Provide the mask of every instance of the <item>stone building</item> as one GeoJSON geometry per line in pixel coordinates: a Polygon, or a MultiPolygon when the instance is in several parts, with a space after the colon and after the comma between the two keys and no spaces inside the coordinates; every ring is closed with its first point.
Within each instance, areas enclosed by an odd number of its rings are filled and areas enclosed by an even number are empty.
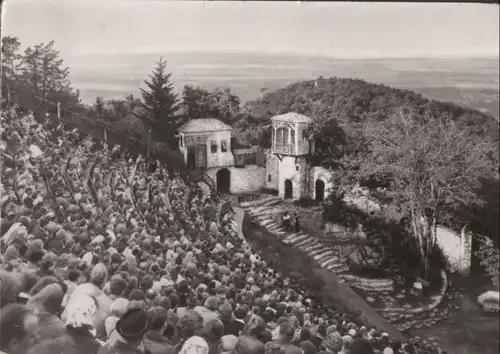
{"type": "Polygon", "coordinates": [[[178,131],[178,140],[180,152],[184,156],[184,160],[190,170],[205,173],[214,183],[218,191],[224,193],[245,193],[259,190],[264,187],[265,175],[265,167],[245,162],[246,158],[254,150],[238,148],[232,137],[232,128],[219,120],[209,118],[207,119],[194,119],[182,126],[178,131]]]}
{"type": "Polygon", "coordinates": [[[278,191],[278,195],[284,199],[298,200],[304,198],[311,198],[321,201],[327,197],[330,186],[329,171],[321,167],[312,166],[310,157],[315,151],[314,141],[306,136],[305,131],[312,123],[312,119],[303,115],[295,113],[288,113],[272,117],[272,147],[265,152],[265,160],[261,158],[264,154],[255,147],[243,149],[237,147],[232,135],[232,128],[216,119],[198,119],[192,120],[179,129],[179,148],[189,169],[202,171],[215,181],[218,191],[226,193],[246,193],[259,191],[264,188],[278,191]],[[251,159],[243,158],[253,154],[259,158],[251,159]]]}
{"type": "Polygon", "coordinates": [[[268,154],[268,158],[266,162],[266,187],[270,189],[274,189],[278,190],[279,196],[284,199],[288,199],[297,200],[307,198],[315,199],[321,201],[327,197],[330,184],[330,174],[325,168],[313,166],[311,162],[311,157],[315,151],[315,147],[314,140],[307,137],[306,130],[312,125],[312,119],[303,115],[296,113],[286,113],[286,114],[275,116],[271,118],[272,124],[272,146],[268,154]]]}

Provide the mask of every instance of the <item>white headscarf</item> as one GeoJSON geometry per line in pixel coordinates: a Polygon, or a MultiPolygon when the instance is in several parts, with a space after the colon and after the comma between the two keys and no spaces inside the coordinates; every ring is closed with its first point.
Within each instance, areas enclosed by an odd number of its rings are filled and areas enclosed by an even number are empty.
{"type": "Polygon", "coordinates": [[[67,308],[66,326],[70,326],[74,328],[80,328],[78,327],[88,326],[93,330],[95,326],[95,320],[97,312],[97,305],[95,299],[87,295],[82,294],[72,301],[69,304],[67,308]]]}
{"type": "Polygon", "coordinates": [[[209,352],[209,347],[206,341],[202,338],[198,336],[194,336],[187,339],[187,340],[182,347],[179,353],[180,354],[208,354],[209,352]]]}

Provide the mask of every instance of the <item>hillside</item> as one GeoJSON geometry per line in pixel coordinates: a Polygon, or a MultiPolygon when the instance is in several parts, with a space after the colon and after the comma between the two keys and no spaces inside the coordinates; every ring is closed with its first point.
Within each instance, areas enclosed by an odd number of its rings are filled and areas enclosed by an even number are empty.
{"type": "Polygon", "coordinates": [[[467,127],[475,134],[483,137],[488,136],[498,141],[498,122],[493,116],[474,109],[461,106],[453,103],[431,100],[412,91],[394,88],[384,85],[370,83],[363,80],[337,77],[325,79],[321,77],[316,80],[311,80],[294,83],[283,88],[266,94],[260,99],[248,102],[244,106],[242,110],[244,114],[235,127],[239,136],[244,136],[254,143],[259,141],[259,137],[268,133],[266,127],[270,122],[269,118],[274,115],[293,111],[310,116],[316,120],[324,120],[330,118],[335,118],[347,134],[359,133],[356,127],[362,125],[363,121],[375,119],[382,122],[396,108],[404,106],[422,114],[429,113],[436,117],[455,120],[467,127]],[[249,128],[254,132],[244,131],[249,128]],[[247,124],[248,119],[253,124],[247,124]]]}
{"type": "MultiPolygon", "coordinates": [[[[412,91],[393,88],[389,86],[374,84],[359,79],[337,78],[320,79],[298,82],[265,95],[261,98],[247,103],[242,108],[242,114],[234,125],[235,134],[240,139],[250,143],[270,146],[270,118],[275,115],[293,111],[307,115],[314,119],[314,128],[317,139],[316,143],[317,155],[312,162],[336,168],[327,155],[338,152],[337,156],[352,156],[356,155],[358,166],[368,162],[369,157],[363,157],[366,146],[366,131],[375,125],[382,126],[394,110],[402,106],[411,109],[428,123],[439,120],[445,121],[452,120],[458,123],[458,127],[471,142],[484,142],[491,146],[497,146],[499,139],[499,123],[493,116],[474,109],[452,103],[430,100],[412,91]],[[326,155],[317,151],[326,151],[326,155]]],[[[483,187],[478,192],[487,203],[482,207],[471,210],[460,208],[452,211],[451,223],[457,222],[459,226],[468,221],[474,231],[493,238],[498,239],[498,176],[492,180],[482,182],[483,187]]],[[[490,157],[491,167],[498,175],[498,153],[493,150],[490,157]]]]}

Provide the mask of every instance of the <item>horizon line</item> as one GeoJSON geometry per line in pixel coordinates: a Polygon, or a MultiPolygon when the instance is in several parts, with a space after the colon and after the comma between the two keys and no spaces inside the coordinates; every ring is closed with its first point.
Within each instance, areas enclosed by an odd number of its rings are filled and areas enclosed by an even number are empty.
{"type": "Polygon", "coordinates": [[[499,60],[500,53],[492,54],[470,54],[466,55],[458,54],[444,54],[440,55],[434,54],[424,55],[426,54],[410,55],[389,55],[385,56],[367,55],[356,55],[320,53],[304,53],[291,50],[262,50],[250,48],[239,48],[235,49],[223,48],[218,49],[212,48],[208,48],[204,49],[200,48],[178,48],[165,50],[157,49],[149,51],[127,52],[91,52],[67,54],[68,57],[112,56],[131,55],[129,56],[152,55],[185,54],[194,53],[219,54],[244,54],[273,55],[289,55],[307,57],[325,58],[341,60],[386,60],[395,59],[400,60],[409,59],[438,59],[449,60],[454,59],[461,60],[468,59],[490,59],[499,60]]]}

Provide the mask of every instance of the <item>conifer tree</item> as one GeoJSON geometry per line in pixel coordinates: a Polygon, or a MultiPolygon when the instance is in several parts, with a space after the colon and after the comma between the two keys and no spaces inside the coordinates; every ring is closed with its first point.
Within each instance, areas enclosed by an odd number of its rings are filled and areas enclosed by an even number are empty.
{"type": "Polygon", "coordinates": [[[173,83],[171,79],[171,73],[166,73],[167,62],[161,58],[150,76],[150,81],[144,81],[147,87],[146,89],[140,89],[142,97],[140,105],[140,112],[136,114],[140,118],[151,128],[157,132],[161,132],[162,139],[168,143],[175,144],[175,140],[174,135],[177,128],[177,123],[175,115],[179,108],[177,95],[174,91],[173,83]]]}

